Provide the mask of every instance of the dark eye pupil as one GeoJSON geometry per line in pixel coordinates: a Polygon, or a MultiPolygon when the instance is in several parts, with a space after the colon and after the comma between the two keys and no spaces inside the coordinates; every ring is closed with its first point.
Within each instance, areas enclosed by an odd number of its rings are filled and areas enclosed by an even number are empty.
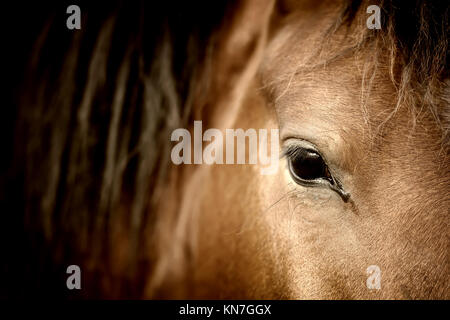
{"type": "Polygon", "coordinates": [[[304,180],[313,180],[321,178],[332,180],[327,167],[322,158],[318,153],[313,151],[307,150],[303,150],[294,156],[291,160],[291,169],[296,176],[304,180]]]}

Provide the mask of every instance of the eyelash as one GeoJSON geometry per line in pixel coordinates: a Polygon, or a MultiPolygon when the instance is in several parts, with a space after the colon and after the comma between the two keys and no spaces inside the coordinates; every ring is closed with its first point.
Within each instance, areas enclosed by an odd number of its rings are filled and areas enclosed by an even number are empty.
{"type": "Polygon", "coordinates": [[[290,145],[282,152],[282,157],[286,157],[288,164],[288,169],[292,178],[297,184],[302,185],[307,187],[312,186],[326,186],[340,195],[344,202],[349,202],[350,194],[343,190],[341,183],[333,176],[325,159],[319,151],[312,147],[306,147],[295,145],[290,145]],[[293,165],[293,161],[297,160],[298,157],[306,154],[312,155],[318,157],[319,157],[324,170],[323,172],[324,176],[312,179],[304,179],[300,177],[294,172],[293,165]]]}

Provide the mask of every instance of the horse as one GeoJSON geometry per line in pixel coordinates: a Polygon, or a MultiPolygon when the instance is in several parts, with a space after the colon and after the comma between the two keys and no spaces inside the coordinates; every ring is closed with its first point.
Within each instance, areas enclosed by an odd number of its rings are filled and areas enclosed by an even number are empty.
{"type": "Polygon", "coordinates": [[[450,169],[449,165],[450,85],[448,45],[448,5],[429,1],[297,0],[240,1],[188,4],[168,1],[163,4],[116,1],[105,6],[81,3],[81,30],[64,30],[64,4],[40,10],[40,32],[26,44],[34,50],[12,102],[17,106],[8,121],[11,141],[6,147],[9,155],[2,165],[1,204],[6,214],[2,243],[6,258],[2,266],[9,279],[0,292],[5,297],[40,295],[66,298],[231,299],[450,299],[449,242],[450,169]],[[173,163],[171,133],[180,128],[194,134],[194,124],[200,120],[204,129],[277,130],[280,140],[267,141],[266,151],[274,145],[279,157],[276,173],[261,175],[262,163],[173,163]],[[81,290],[66,289],[67,266],[76,264],[82,270],[81,290]],[[368,28],[369,5],[380,8],[380,28],[368,28]]]}

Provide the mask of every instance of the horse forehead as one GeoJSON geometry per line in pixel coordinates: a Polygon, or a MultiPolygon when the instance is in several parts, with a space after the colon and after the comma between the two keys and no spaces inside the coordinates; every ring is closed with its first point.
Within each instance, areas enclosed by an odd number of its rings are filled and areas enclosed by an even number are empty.
{"type": "MultiPolygon", "coordinates": [[[[354,57],[345,58],[328,66],[315,66],[303,63],[303,53],[296,51],[295,47],[285,46],[280,59],[269,57],[270,68],[263,68],[261,73],[264,88],[277,113],[282,131],[306,131],[321,136],[324,140],[339,142],[351,135],[358,135],[363,131],[368,129],[364,117],[361,101],[361,77],[357,70],[361,67],[354,57]]],[[[378,104],[371,107],[381,108],[382,104],[378,104]]]]}
{"type": "MultiPolygon", "coordinates": [[[[352,51],[360,30],[352,30],[348,42],[338,35],[325,39],[331,44],[321,51],[319,49],[324,40],[324,33],[337,17],[338,10],[331,10],[331,3],[327,14],[314,15],[318,20],[300,16],[273,32],[260,68],[260,75],[264,88],[278,115],[282,131],[285,126],[293,130],[303,130],[322,134],[327,141],[350,141],[356,144],[367,142],[376,143],[369,135],[375,135],[388,119],[391,124],[395,121],[392,130],[401,133],[397,135],[393,134],[389,139],[395,141],[402,146],[412,130],[411,113],[408,105],[392,118],[390,116],[396,108],[397,93],[389,75],[388,61],[384,60],[384,54],[378,53],[382,63],[378,67],[369,92],[365,92],[371,73],[365,74],[368,61],[374,53],[370,47],[352,51]],[[327,61],[334,53],[338,58],[327,61]],[[340,56],[339,52],[347,52],[340,56]]],[[[436,136],[423,131],[414,142],[423,141],[433,144],[436,136]]],[[[421,127],[413,130],[430,131],[434,125],[432,121],[422,121],[421,127]]],[[[388,142],[385,135],[382,143],[388,142]]]]}

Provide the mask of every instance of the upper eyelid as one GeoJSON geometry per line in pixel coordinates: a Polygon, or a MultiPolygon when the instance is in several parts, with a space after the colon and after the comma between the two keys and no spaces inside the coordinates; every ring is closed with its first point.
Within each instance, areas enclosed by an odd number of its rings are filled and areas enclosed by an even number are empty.
{"type": "Polygon", "coordinates": [[[299,153],[300,151],[305,150],[316,152],[318,152],[314,149],[310,148],[304,148],[301,146],[299,146],[292,144],[283,149],[283,156],[291,156],[293,157],[299,153]]]}
{"type": "Polygon", "coordinates": [[[337,163],[335,158],[328,156],[328,148],[322,144],[318,145],[311,141],[298,136],[291,135],[286,137],[281,140],[282,145],[281,158],[285,157],[290,154],[286,153],[292,148],[301,148],[313,151],[320,155],[322,159],[329,169],[331,174],[340,181],[342,176],[343,169],[339,163],[337,163]],[[323,148],[326,152],[322,152],[323,148]]]}
{"type": "Polygon", "coordinates": [[[307,148],[311,148],[312,149],[320,154],[319,149],[322,145],[319,143],[315,143],[315,141],[310,140],[300,136],[294,135],[288,135],[290,136],[282,137],[281,140],[281,144],[290,146],[291,145],[300,145],[307,148]]]}
{"type": "Polygon", "coordinates": [[[321,156],[334,174],[340,179],[344,179],[344,173],[350,176],[353,175],[355,166],[354,160],[347,155],[352,153],[351,143],[345,143],[339,139],[335,139],[332,137],[324,135],[318,136],[309,135],[308,133],[299,134],[294,132],[281,132],[280,135],[281,152],[292,145],[297,146],[301,146],[308,149],[311,148],[321,156]]]}
{"type": "Polygon", "coordinates": [[[321,153],[315,145],[310,142],[306,140],[301,139],[289,138],[291,139],[286,139],[286,141],[292,140],[296,140],[297,141],[288,143],[288,145],[283,145],[282,148],[282,152],[281,156],[284,157],[291,157],[295,156],[298,152],[305,150],[311,151],[317,153],[322,159],[327,166],[328,166],[328,161],[327,161],[325,156],[321,153]]]}

